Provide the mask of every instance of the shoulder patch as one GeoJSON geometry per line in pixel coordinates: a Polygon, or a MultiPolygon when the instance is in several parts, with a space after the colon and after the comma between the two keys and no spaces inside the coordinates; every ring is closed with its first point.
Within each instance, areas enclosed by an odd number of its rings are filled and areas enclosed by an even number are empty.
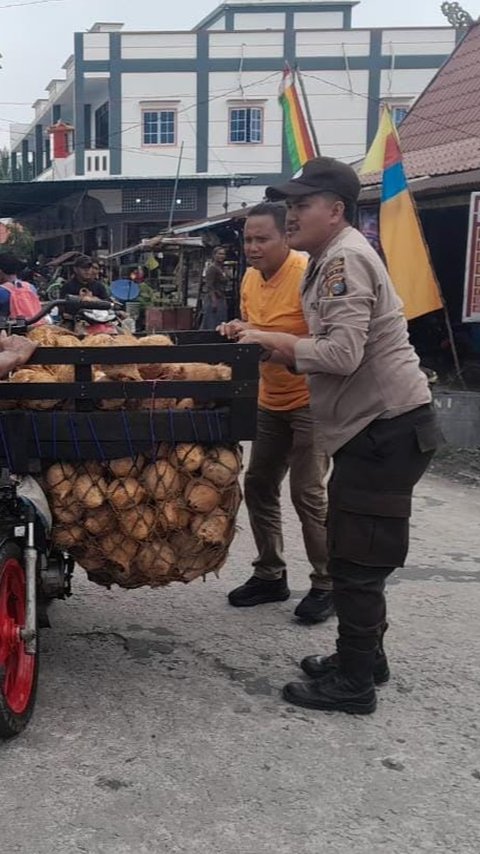
{"type": "Polygon", "coordinates": [[[328,262],[322,272],[322,278],[321,282],[322,290],[322,296],[329,298],[344,296],[347,292],[347,286],[345,280],[345,257],[336,257],[328,262]]]}

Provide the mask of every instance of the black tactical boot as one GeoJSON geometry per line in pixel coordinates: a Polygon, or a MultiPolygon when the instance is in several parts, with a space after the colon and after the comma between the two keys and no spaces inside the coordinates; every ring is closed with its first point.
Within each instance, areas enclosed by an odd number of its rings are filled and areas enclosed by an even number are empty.
{"type": "Polygon", "coordinates": [[[335,614],[335,608],[331,591],[312,588],[309,592],[299,604],[294,612],[301,622],[312,624],[322,623],[335,614]]]}
{"type": "MultiPolygon", "coordinates": [[[[309,656],[303,659],[300,665],[303,671],[312,679],[321,679],[330,675],[338,670],[339,664],[339,656],[338,652],[328,657],[323,657],[319,655],[313,656],[309,656]]],[[[387,658],[384,650],[383,639],[389,625],[386,625],[382,631],[378,648],[376,652],[375,663],[373,675],[375,685],[379,686],[388,682],[390,678],[390,672],[387,658]]],[[[337,651],[339,642],[337,640],[337,651]]]]}
{"type": "Polygon", "coordinates": [[[266,581],[253,576],[243,585],[231,591],[228,597],[230,604],[235,607],[252,607],[261,604],[276,602],[282,602],[288,600],[290,596],[290,592],[287,582],[287,574],[285,570],[279,580],[266,581]]]}
{"type": "Polygon", "coordinates": [[[368,651],[361,651],[347,647],[342,643],[339,652],[340,664],[338,668],[325,678],[307,683],[290,683],[284,687],[283,696],[289,703],[303,707],[325,711],[338,711],[350,714],[366,715],[375,712],[377,702],[373,678],[376,650],[368,651]]]}

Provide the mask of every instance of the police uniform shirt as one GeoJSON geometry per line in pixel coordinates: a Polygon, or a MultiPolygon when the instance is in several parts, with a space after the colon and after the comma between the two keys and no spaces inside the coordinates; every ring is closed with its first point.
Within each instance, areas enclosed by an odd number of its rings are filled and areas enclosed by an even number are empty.
{"type": "Polygon", "coordinates": [[[302,302],[311,337],[297,342],[295,352],[297,372],[309,375],[312,408],[317,424],[318,438],[323,450],[332,455],[377,418],[394,418],[432,401],[427,379],[419,367],[419,360],[409,340],[407,324],[400,299],[381,259],[360,232],[348,226],[332,242],[318,259],[311,259],[302,287],[302,302]]]}

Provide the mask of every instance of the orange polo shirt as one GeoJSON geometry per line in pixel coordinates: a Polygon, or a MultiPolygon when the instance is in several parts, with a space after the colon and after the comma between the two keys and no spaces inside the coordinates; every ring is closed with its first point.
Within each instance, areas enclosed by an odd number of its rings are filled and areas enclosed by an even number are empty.
{"type": "MultiPolygon", "coordinates": [[[[302,309],[300,287],[308,262],[307,258],[292,250],[283,265],[271,279],[265,281],[261,273],[253,268],[248,269],[242,282],[241,291],[241,307],[242,319],[263,331],[284,332],[306,337],[310,333],[302,309]]],[[[270,410],[289,411],[309,405],[310,397],[305,377],[294,375],[284,366],[261,362],[260,377],[259,406],[270,410]]]]}

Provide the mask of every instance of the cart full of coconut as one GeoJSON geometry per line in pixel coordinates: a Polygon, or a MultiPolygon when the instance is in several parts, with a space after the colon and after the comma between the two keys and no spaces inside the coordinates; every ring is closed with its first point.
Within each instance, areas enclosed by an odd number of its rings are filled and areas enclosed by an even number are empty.
{"type": "MultiPolygon", "coordinates": [[[[174,582],[188,583],[209,573],[218,573],[225,562],[235,534],[237,517],[242,498],[239,480],[242,464],[241,448],[238,444],[226,446],[194,443],[171,444],[162,441],[150,452],[120,459],[70,462],[55,461],[42,472],[42,484],[49,501],[54,521],[53,542],[57,548],[70,554],[87,573],[91,581],[107,587],[116,584],[124,588],[159,587],[174,582]]],[[[228,380],[231,376],[231,367],[224,364],[142,364],[95,366],[93,380],[99,382],[131,382],[149,380],[228,380]]],[[[18,406],[35,410],[68,408],[69,402],[55,399],[55,383],[74,381],[74,369],[71,365],[51,366],[31,365],[18,370],[9,378],[13,382],[32,383],[31,398],[18,404],[3,399],[2,408],[18,406]],[[52,382],[52,397],[48,400],[35,400],[34,384],[52,382]]],[[[81,340],[56,327],[39,327],[28,334],[42,347],[175,346],[167,335],[153,335],[140,339],[127,335],[115,337],[99,335],[81,340]]],[[[97,407],[106,410],[136,408],[194,409],[197,404],[192,398],[169,399],[157,398],[153,400],[100,400],[97,407]]]]}

